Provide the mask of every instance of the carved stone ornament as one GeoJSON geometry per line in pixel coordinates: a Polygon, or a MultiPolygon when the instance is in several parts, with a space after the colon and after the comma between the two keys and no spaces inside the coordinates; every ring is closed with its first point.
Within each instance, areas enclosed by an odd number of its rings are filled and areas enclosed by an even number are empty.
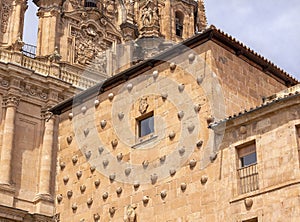
{"type": "Polygon", "coordinates": [[[84,184],[80,186],[80,190],[82,193],[85,192],[86,188],[86,186],[84,184]]]}
{"type": "Polygon", "coordinates": [[[147,109],[148,109],[149,105],[147,101],[147,97],[146,97],[139,99],[139,112],[142,114],[146,113],[147,109]]]}
{"type": "Polygon", "coordinates": [[[89,133],[89,128],[85,128],[87,129],[84,129],[84,133],[85,137],[87,137],[89,133]]]}
{"type": "Polygon", "coordinates": [[[168,96],[168,94],[166,93],[162,93],[161,96],[163,100],[166,100],[168,96]]]}
{"type": "Polygon", "coordinates": [[[88,198],[87,203],[88,206],[92,205],[93,201],[93,198],[88,198]]]}
{"type": "Polygon", "coordinates": [[[185,151],[185,148],[183,147],[181,147],[178,151],[181,156],[184,155],[185,151]]]}
{"type": "Polygon", "coordinates": [[[132,82],[131,84],[130,82],[127,86],[127,90],[130,92],[132,90],[133,86],[132,82]]]}
{"type": "Polygon", "coordinates": [[[114,98],[114,94],[113,93],[109,93],[108,95],[108,99],[111,100],[114,98]]]}
{"type": "Polygon", "coordinates": [[[114,207],[110,207],[109,210],[110,215],[113,216],[115,214],[116,210],[116,208],[114,207]]]}
{"type": "Polygon", "coordinates": [[[157,70],[153,71],[153,75],[152,73],[154,79],[157,79],[158,75],[159,74],[157,70]]]}
{"type": "Polygon", "coordinates": [[[118,144],[118,140],[116,139],[115,139],[111,141],[111,144],[113,148],[116,148],[118,144]]]}
{"type": "Polygon", "coordinates": [[[100,184],[100,179],[98,179],[94,181],[94,184],[97,188],[100,184]]]}
{"type": "Polygon", "coordinates": [[[187,184],[185,183],[181,183],[180,186],[181,190],[184,191],[186,190],[187,186],[187,184]]]}
{"type": "Polygon", "coordinates": [[[82,171],[78,171],[77,170],[76,175],[79,180],[82,175],[82,171]]]}
{"type": "Polygon", "coordinates": [[[196,145],[198,147],[196,148],[201,148],[203,144],[203,141],[201,140],[199,140],[196,145]]]}
{"type": "Polygon", "coordinates": [[[140,185],[139,181],[134,181],[133,187],[135,188],[133,189],[138,189],[140,185]]]}
{"type": "Polygon", "coordinates": [[[118,187],[116,190],[117,195],[120,195],[121,194],[123,190],[122,187],[118,187]]]}
{"type": "Polygon", "coordinates": [[[10,3],[6,1],[2,1],[1,9],[0,13],[1,15],[1,31],[2,33],[6,33],[7,31],[8,26],[8,22],[12,7],[12,3],[11,5],[10,3]]]}
{"type": "Polygon", "coordinates": [[[60,169],[63,170],[64,169],[66,165],[65,162],[61,161],[59,165],[60,165],[60,169]]]}
{"type": "Polygon", "coordinates": [[[203,175],[200,180],[201,182],[201,184],[205,184],[208,180],[208,177],[205,175],[203,175]]]}
{"type": "Polygon", "coordinates": [[[86,151],[85,154],[86,159],[89,159],[91,157],[92,153],[91,151],[86,151]]]}
{"type": "Polygon", "coordinates": [[[68,136],[67,139],[66,139],[68,144],[72,144],[71,143],[73,139],[73,137],[72,136],[68,136]]]}
{"type": "Polygon", "coordinates": [[[147,0],[145,5],[140,9],[141,13],[141,18],[142,26],[146,28],[149,27],[158,27],[159,25],[159,19],[158,10],[157,6],[153,0],[147,0]]]}
{"type": "Polygon", "coordinates": [[[182,119],[184,116],[184,111],[180,111],[179,113],[178,111],[177,117],[178,115],[178,119],[182,119]]]}
{"type": "Polygon", "coordinates": [[[171,131],[169,134],[169,136],[170,140],[174,139],[176,134],[174,131],[171,131]]]}
{"type": "Polygon", "coordinates": [[[72,205],[72,210],[75,211],[77,210],[77,204],[75,203],[73,204],[72,205]]]}
{"type": "Polygon", "coordinates": [[[76,155],[72,157],[72,161],[74,165],[75,164],[78,162],[78,156],[76,155]]]}
{"type": "Polygon", "coordinates": [[[73,118],[73,113],[69,113],[69,114],[68,116],[71,121],[73,118]]]}
{"type": "Polygon", "coordinates": [[[174,176],[176,174],[176,170],[174,169],[170,169],[169,172],[170,176],[174,176]]]}
{"type": "Polygon", "coordinates": [[[105,201],[108,197],[108,192],[104,192],[102,196],[102,197],[105,201]]]}
{"type": "Polygon", "coordinates": [[[179,84],[178,87],[179,92],[183,92],[185,88],[185,85],[183,84],[179,84]]]}
{"type": "Polygon", "coordinates": [[[101,120],[100,125],[102,129],[105,128],[106,124],[107,126],[107,121],[105,120],[101,120]]]}
{"type": "Polygon", "coordinates": [[[68,183],[69,179],[69,177],[67,176],[65,176],[64,175],[63,180],[65,184],[68,183]]]}
{"type": "Polygon", "coordinates": [[[165,190],[161,191],[160,195],[162,199],[166,198],[167,194],[167,192],[168,191],[165,190]]]}
{"type": "Polygon", "coordinates": [[[116,175],[115,174],[111,174],[110,176],[109,174],[109,178],[112,183],[115,179],[116,177],[116,175]]]}
{"type": "Polygon", "coordinates": [[[90,169],[91,173],[93,173],[95,171],[96,167],[95,166],[91,166],[90,169]]]}
{"type": "Polygon", "coordinates": [[[99,154],[101,155],[103,153],[104,149],[103,147],[99,147],[98,150],[99,154]]]}
{"type": "Polygon", "coordinates": [[[100,219],[100,215],[97,213],[95,214],[94,215],[94,220],[97,221],[100,219]]]}
{"type": "Polygon", "coordinates": [[[150,197],[146,195],[144,196],[143,196],[142,200],[144,204],[147,204],[149,202],[150,198],[150,197]]]}
{"type": "Polygon", "coordinates": [[[170,64],[170,68],[172,71],[175,70],[176,66],[177,65],[173,62],[171,63],[170,64]]]}
{"type": "Polygon", "coordinates": [[[244,126],[241,126],[239,130],[240,134],[246,134],[247,130],[248,129],[244,126]]]}
{"type": "Polygon", "coordinates": [[[61,202],[63,198],[62,194],[58,194],[57,197],[57,202],[60,203],[61,202]]]}
{"type": "Polygon", "coordinates": [[[73,191],[72,190],[68,190],[67,193],[67,197],[70,198],[72,197],[73,193],[73,191]]]}
{"type": "Polygon", "coordinates": [[[84,105],[81,109],[82,113],[85,114],[87,110],[87,107],[85,106],[84,105]]]}
{"type": "Polygon", "coordinates": [[[106,73],[107,59],[106,53],[105,51],[111,47],[111,42],[101,40],[103,37],[103,33],[97,30],[92,24],[88,26],[84,27],[80,30],[72,28],[71,34],[75,39],[75,58],[74,62],[81,65],[88,65],[95,70],[97,70],[102,73],[106,73]]]}
{"type": "Polygon", "coordinates": [[[125,175],[128,176],[131,172],[131,168],[129,167],[125,169],[125,175]]]}
{"type": "Polygon", "coordinates": [[[118,114],[118,118],[121,120],[122,118],[123,120],[124,114],[123,112],[119,112],[118,114]]]}
{"type": "Polygon", "coordinates": [[[194,53],[190,53],[188,56],[189,61],[191,62],[195,60],[195,54],[194,53]]]}
{"type": "Polygon", "coordinates": [[[118,153],[117,156],[116,156],[118,161],[121,161],[123,158],[123,154],[122,153],[118,153]]]}
{"type": "Polygon", "coordinates": [[[153,173],[155,174],[152,174],[150,177],[152,185],[153,184],[155,184],[156,183],[158,178],[157,174],[153,173]]]}
{"type": "Polygon", "coordinates": [[[124,217],[124,222],[137,222],[137,216],[135,210],[138,207],[134,204],[127,206],[126,213],[124,217]]]}
{"type": "Polygon", "coordinates": [[[98,107],[100,103],[100,102],[97,98],[94,102],[95,107],[98,107]]]}
{"type": "Polygon", "coordinates": [[[195,159],[191,159],[189,162],[189,165],[192,170],[195,166],[196,166],[197,162],[195,159]]]}
{"type": "Polygon", "coordinates": [[[247,209],[252,207],[253,203],[253,199],[251,198],[246,198],[244,201],[245,206],[247,209]]]}

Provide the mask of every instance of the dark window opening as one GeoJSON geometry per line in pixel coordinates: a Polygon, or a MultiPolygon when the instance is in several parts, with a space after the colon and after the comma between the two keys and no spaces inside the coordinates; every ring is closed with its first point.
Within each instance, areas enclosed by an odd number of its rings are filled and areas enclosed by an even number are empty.
{"type": "Polygon", "coordinates": [[[85,3],[85,5],[83,6],[88,7],[97,7],[97,4],[96,0],[86,0],[85,3]]]}
{"type": "Polygon", "coordinates": [[[138,131],[139,137],[143,137],[147,135],[152,134],[154,131],[154,119],[153,112],[150,113],[142,117],[141,119],[137,120],[138,122],[138,131]]]}
{"type": "Polygon", "coordinates": [[[182,37],[183,33],[183,23],[184,17],[183,13],[179,12],[176,12],[175,15],[175,21],[176,35],[180,37],[182,37]]]}
{"type": "Polygon", "coordinates": [[[237,169],[239,180],[239,189],[241,190],[238,192],[242,194],[260,189],[259,188],[257,161],[256,144],[254,140],[250,142],[237,147],[238,159],[238,171],[237,169]]]}

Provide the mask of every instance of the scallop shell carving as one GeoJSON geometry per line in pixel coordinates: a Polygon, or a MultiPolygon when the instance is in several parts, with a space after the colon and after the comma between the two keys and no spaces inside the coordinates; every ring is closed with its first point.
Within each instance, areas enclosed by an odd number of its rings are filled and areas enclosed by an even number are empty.
{"type": "Polygon", "coordinates": [[[102,196],[102,197],[104,200],[108,198],[108,192],[104,192],[102,196]]]}
{"type": "Polygon", "coordinates": [[[69,181],[69,177],[68,176],[64,176],[63,179],[63,180],[65,184],[69,181]]]}
{"type": "Polygon", "coordinates": [[[102,129],[105,128],[106,124],[107,126],[107,121],[105,120],[101,120],[100,125],[102,129]]]}
{"type": "Polygon", "coordinates": [[[85,107],[84,105],[81,109],[81,111],[84,115],[86,113],[87,109],[86,105],[85,107]]]}
{"type": "Polygon", "coordinates": [[[201,148],[203,144],[203,141],[201,140],[197,142],[196,146],[199,148],[201,148]]]}
{"type": "Polygon", "coordinates": [[[84,184],[80,186],[80,190],[82,193],[85,192],[86,188],[86,186],[84,184]]]}
{"type": "Polygon", "coordinates": [[[74,165],[75,164],[78,162],[78,156],[76,155],[72,157],[72,161],[74,165]]]}
{"type": "Polygon", "coordinates": [[[131,172],[131,168],[126,168],[125,171],[125,175],[128,176],[131,172]]]}
{"type": "Polygon", "coordinates": [[[153,184],[155,184],[156,183],[158,178],[157,174],[153,173],[155,174],[152,174],[150,177],[152,185],[153,184]]]}
{"type": "Polygon", "coordinates": [[[89,159],[91,156],[92,152],[90,151],[86,151],[85,154],[86,159],[89,159]]]}
{"type": "Polygon", "coordinates": [[[191,169],[195,167],[197,163],[198,162],[194,159],[193,159],[189,161],[189,165],[191,169]]]}
{"type": "Polygon", "coordinates": [[[87,129],[84,129],[84,133],[85,137],[87,137],[89,133],[89,128],[85,128],[87,129]]]}
{"type": "Polygon", "coordinates": [[[87,205],[91,205],[93,202],[93,198],[88,198],[87,203],[87,205]]]}
{"type": "Polygon", "coordinates": [[[188,58],[190,62],[193,62],[195,59],[195,55],[196,54],[192,53],[188,55],[188,58]]]}
{"type": "Polygon", "coordinates": [[[118,117],[120,120],[124,118],[124,113],[123,112],[119,112],[118,115],[118,117]]]}
{"type": "Polygon", "coordinates": [[[173,62],[171,63],[170,64],[170,68],[172,71],[175,70],[176,66],[177,65],[173,62]]]}
{"type": "Polygon", "coordinates": [[[97,188],[100,184],[100,179],[98,179],[94,181],[94,184],[97,188]]]}
{"type": "Polygon", "coordinates": [[[77,171],[76,174],[77,178],[79,179],[82,175],[82,171],[77,171]]]}
{"type": "Polygon", "coordinates": [[[199,85],[203,82],[204,78],[204,76],[199,76],[198,75],[197,80],[198,85],[199,85]]]}
{"type": "Polygon", "coordinates": [[[179,84],[178,87],[179,92],[183,92],[185,88],[185,85],[183,84],[179,84]]]}
{"type": "Polygon", "coordinates": [[[168,98],[168,94],[166,93],[162,93],[161,96],[163,100],[166,100],[168,98]]]}
{"type": "Polygon", "coordinates": [[[175,138],[176,133],[173,131],[169,133],[169,137],[171,140],[175,138]]]}
{"type": "Polygon", "coordinates": [[[58,194],[60,195],[57,195],[57,200],[59,204],[61,202],[63,198],[62,194],[58,194]]]}
{"type": "Polygon", "coordinates": [[[95,107],[98,107],[100,103],[100,101],[96,99],[94,102],[95,107]]]}
{"type": "Polygon", "coordinates": [[[170,176],[174,176],[176,174],[176,170],[174,169],[170,169],[169,172],[170,176]]]}
{"type": "Polygon", "coordinates": [[[167,194],[167,192],[168,191],[165,190],[161,191],[160,195],[162,199],[166,198],[167,194]]]}
{"type": "Polygon", "coordinates": [[[101,155],[103,153],[104,149],[103,147],[99,147],[98,150],[99,154],[101,155]]]}
{"type": "Polygon", "coordinates": [[[71,143],[73,139],[73,137],[72,136],[68,136],[66,139],[68,144],[72,144],[71,143]]]}
{"type": "Polygon", "coordinates": [[[109,177],[110,181],[114,181],[116,177],[116,175],[114,174],[113,174],[109,175],[109,177]]]}
{"type": "Polygon", "coordinates": [[[194,128],[195,130],[195,125],[193,124],[189,124],[188,126],[188,130],[190,133],[193,132],[194,128]]]}
{"type": "Polygon", "coordinates": [[[186,190],[187,186],[187,184],[185,183],[181,183],[180,186],[181,190],[184,191],[186,190]]]}
{"type": "Polygon", "coordinates": [[[139,181],[134,181],[134,184],[133,185],[135,189],[139,188],[140,184],[139,181]]]}
{"type": "Polygon", "coordinates": [[[90,169],[91,173],[93,173],[95,171],[96,167],[95,166],[91,166],[90,169]]]}
{"type": "Polygon", "coordinates": [[[63,170],[64,169],[66,165],[65,162],[61,161],[63,162],[60,162],[60,169],[63,170]]]}
{"type": "Polygon", "coordinates": [[[116,192],[119,196],[121,194],[123,190],[122,187],[118,187],[116,190],[116,192]]]}
{"type": "Polygon", "coordinates": [[[194,110],[197,114],[201,109],[201,105],[200,104],[196,104],[195,106],[194,104],[194,110]]]}
{"type": "Polygon", "coordinates": [[[103,163],[102,161],[104,168],[108,166],[109,162],[109,160],[105,159],[104,161],[103,159],[103,163]]]}
{"type": "Polygon", "coordinates": [[[127,86],[127,90],[130,91],[132,90],[133,86],[130,82],[127,86]]]}
{"type": "Polygon", "coordinates": [[[158,76],[158,71],[156,70],[152,72],[154,73],[152,74],[154,79],[156,79],[158,76]]]}
{"type": "Polygon", "coordinates": [[[109,213],[112,215],[116,212],[116,208],[114,207],[110,207],[109,209],[109,213]]]}
{"type": "Polygon", "coordinates": [[[120,161],[123,159],[123,154],[122,153],[118,153],[117,156],[117,160],[120,161]]]}
{"type": "Polygon", "coordinates": [[[184,111],[180,111],[179,113],[178,111],[177,117],[178,115],[178,119],[182,119],[184,116],[184,111]]]}
{"type": "Polygon", "coordinates": [[[147,204],[149,202],[150,198],[150,197],[146,195],[144,196],[143,196],[142,200],[144,204],[147,204]]]}
{"type": "Polygon", "coordinates": [[[67,193],[67,197],[70,198],[72,197],[73,193],[73,191],[72,190],[68,190],[67,193]]]}
{"type": "Polygon", "coordinates": [[[246,198],[244,201],[245,207],[247,208],[251,208],[253,204],[253,199],[249,198],[246,198]]]}
{"type": "Polygon", "coordinates": [[[96,220],[96,221],[100,219],[100,215],[97,213],[95,214],[94,215],[94,220],[96,220]]]}
{"type": "Polygon", "coordinates": [[[109,93],[108,96],[109,100],[112,100],[114,98],[114,94],[113,93],[109,93]]]}
{"type": "Polygon", "coordinates": [[[115,139],[111,141],[111,144],[114,149],[118,144],[118,141],[119,140],[115,139]]]}
{"type": "Polygon", "coordinates": [[[208,180],[208,177],[205,175],[203,175],[200,180],[201,182],[201,184],[205,184],[208,180]]]}
{"type": "Polygon", "coordinates": [[[185,148],[183,147],[181,147],[178,151],[181,156],[184,155],[185,151],[185,148]]]}
{"type": "Polygon", "coordinates": [[[72,210],[75,211],[77,210],[77,204],[75,203],[73,204],[72,205],[72,210]]]}

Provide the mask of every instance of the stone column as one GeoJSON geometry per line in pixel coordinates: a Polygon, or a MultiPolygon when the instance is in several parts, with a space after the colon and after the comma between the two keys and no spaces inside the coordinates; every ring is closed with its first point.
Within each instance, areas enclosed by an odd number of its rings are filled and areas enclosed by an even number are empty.
{"type": "Polygon", "coordinates": [[[15,130],[15,121],[16,111],[18,104],[19,100],[17,97],[11,96],[7,98],[4,102],[6,106],[6,112],[5,117],[3,137],[1,154],[0,165],[0,183],[3,184],[10,185],[11,179],[11,164],[13,147],[15,130]]]}
{"type": "Polygon", "coordinates": [[[46,112],[44,116],[45,120],[45,126],[43,138],[43,143],[41,153],[41,159],[40,170],[39,175],[40,173],[39,186],[39,194],[37,195],[45,195],[50,196],[51,174],[52,153],[54,140],[54,136],[55,118],[52,113],[48,112],[46,112]]]}

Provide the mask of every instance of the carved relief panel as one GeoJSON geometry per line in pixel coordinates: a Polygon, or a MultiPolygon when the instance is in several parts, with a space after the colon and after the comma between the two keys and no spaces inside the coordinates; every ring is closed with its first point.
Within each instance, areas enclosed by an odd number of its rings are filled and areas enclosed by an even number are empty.
{"type": "Polygon", "coordinates": [[[74,63],[82,65],[90,65],[94,68],[102,72],[106,73],[106,67],[107,59],[105,51],[112,46],[112,42],[103,39],[104,35],[101,31],[98,31],[93,25],[89,25],[84,27],[80,30],[73,27],[71,31],[71,35],[75,40],[75,46],[74,63]]]}
{"type": "Polygon", "coordinates": [[[1,25],[0,23],[1,28],[0,30],[2,33],[6,33],[7,31],[8,24],[9,20],[10,12],[11,14],[12,4],[7,1],[2,1],[0,7],[0,13],[1,25]]]}

